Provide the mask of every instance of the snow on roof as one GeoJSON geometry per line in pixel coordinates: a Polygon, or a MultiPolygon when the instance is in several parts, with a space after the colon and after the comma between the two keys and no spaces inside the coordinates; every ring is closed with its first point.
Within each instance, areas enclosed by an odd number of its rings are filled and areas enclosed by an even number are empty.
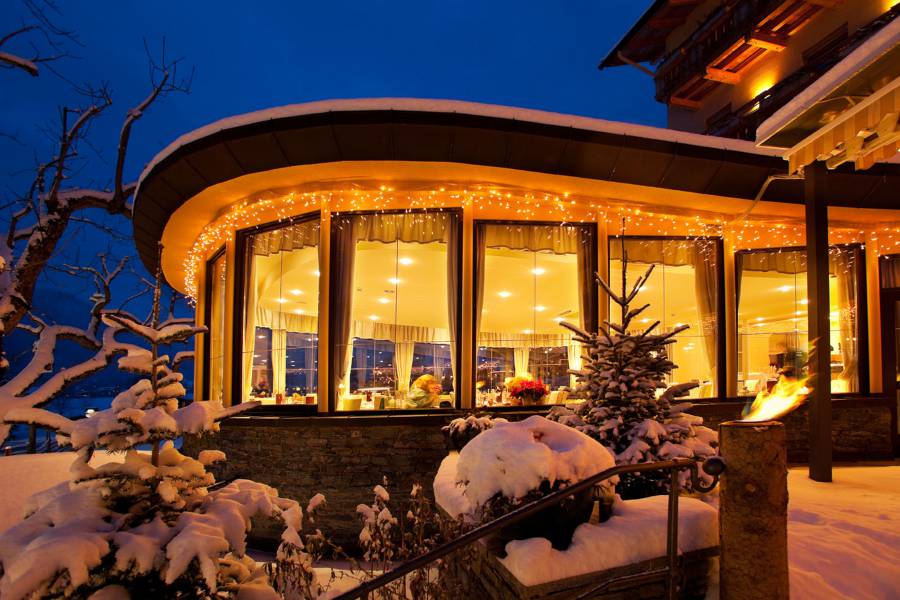
{"type": "Polygon", "coordinates": [[[758,143],[763,143],[772,135],[833,90],[900,42],[900,19],[895,19],[866,40],[848,55],[780,108],[758,127],[756,137],[758,143]]]}
{"type": "Polygon", "coordinates": [[[454,100],[403,98],[364,98],[327,100],[282,106],[238,115],[219,120],[182,135],[155,156],[144,169],[140,178],[141,182],[157,164],[180,148],[193,142],[219,132],[247,125],[284,118],[333,112],[376,111],[403,111],[441,113],[451,113],[507,119],[634,137],[768,156],[779,156],[779,151],[755,146],[753,142],[704,135],[657,127],[529,109],[454,100]]]}

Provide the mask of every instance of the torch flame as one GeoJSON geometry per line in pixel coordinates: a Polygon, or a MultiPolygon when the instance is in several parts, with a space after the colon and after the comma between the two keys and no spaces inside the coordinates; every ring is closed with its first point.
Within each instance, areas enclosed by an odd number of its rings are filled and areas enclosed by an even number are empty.
{"type": "Polygon", "coordinates": [[[803,404],[811,390],[806,385],[808,378],[798,380],[781,376],[771,391],[762,391],[757,395],[748,412],[740,421],[758,422],[778,419],[803,404]]]}

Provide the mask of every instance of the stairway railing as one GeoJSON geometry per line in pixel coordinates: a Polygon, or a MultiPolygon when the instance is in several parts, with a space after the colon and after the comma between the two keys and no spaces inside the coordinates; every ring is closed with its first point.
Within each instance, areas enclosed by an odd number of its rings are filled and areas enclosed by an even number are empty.
{"type": "Polygon", "coordinates": [[[358,586],[338,596],[333,600],[365,599],[371,593],[458,550],[497,532],[501,529],[560,503],[567,498],[590,489],[605,480],[619,475],[652,471],[668,471],[670,476],[670,490],[668,496],[667,539],[667,565],[662,568],[612,579],[581,594],[578,598],[585,598],[614,586],[665,579],[668,599],[673,600],[677,597],[681,572],[678,562],[678,532],[679,472],[689,470],[693,489],[700,492],[708,492],[717,485],[719,477],[724,470],[724,463],[716,456],[701,463],[695,459],[679,458],[670,460],[618,466],[605,470],[568,487],[553,492],[532,502],[523,505],[496,519],[477,527],[458,537],[422,555],[398,565],[389,571],[362,583],[358,586]],[[700,477],[701,464],[704,471],[714,479],[711,484],[704,484],[700,477]]]}

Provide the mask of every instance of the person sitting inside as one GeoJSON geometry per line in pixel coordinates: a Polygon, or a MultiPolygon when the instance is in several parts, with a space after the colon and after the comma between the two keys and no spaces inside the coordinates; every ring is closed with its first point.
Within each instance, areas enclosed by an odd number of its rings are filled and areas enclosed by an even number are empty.
{"type": "Polygon", "coordinates": [[[421,376],[414,381],[407,396],[407,408],[429,408],[433,407],[438,403],[440,394],[442,390],[440,382],[433,375],[427,374],[421,376]]]}

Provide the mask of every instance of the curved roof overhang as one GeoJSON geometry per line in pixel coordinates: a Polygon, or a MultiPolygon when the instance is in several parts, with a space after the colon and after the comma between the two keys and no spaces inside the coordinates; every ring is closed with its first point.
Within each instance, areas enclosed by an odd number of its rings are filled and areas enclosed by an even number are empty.
{"type": "MultiPolygon", "coordinates": [[[[156,247],[171,217],[192,199],[213,188],[228,188],[232,182],[259,180],[260,173],[285,174],[293,168],[340,163],[362,164],[371,162],[413,164],[434,163],[549,176],[607,184],[622,188],[677,192],[747,201],[754,199],[769,176],[786,173],[786,163],[770,150],[755,148],[752,143],[627,124],[536,111],[452,101],[383,99],[321,102],[272,109],[220,121],[179,138],[155,158],[142,173],[134,204],[134,236],[141,259],[150,269],[156,266],[156,247]]],[[[827,174],[827,194],[829,205],[856,208],[897,208],[896,190],[900,188],[900,166],[883,164],[861,173],[840,169],[827,174]]],[[[762,201],[800,205],[804,199],[801,180],[776,180],[767,187],[762,201]]]]}

